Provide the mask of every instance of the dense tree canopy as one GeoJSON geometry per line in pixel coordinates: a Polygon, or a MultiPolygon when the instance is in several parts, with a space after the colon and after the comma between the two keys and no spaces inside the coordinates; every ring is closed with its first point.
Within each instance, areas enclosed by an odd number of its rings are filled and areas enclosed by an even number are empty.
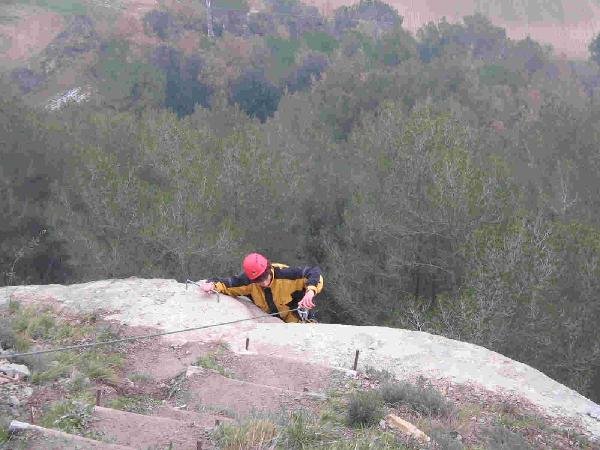
{"type": "MultiPolygon", "coordinates": [[[[321,320],[341,323],[386,325],[428,331],[482,345],[528,363],[594,399],[600,401],[600,308],[597,298],[600,276],[600,106],[594,93],[599,79],[597,64],[567,62],[532,40],[513,41],[481,15],[465,17],[462,23],[429,23],[414,36],[401,27],[402,19],[390,6],[373,0],[338,10],[330,23],[315,10],[292,0],[267,3],[271,9],[243,16],[247,22],[224,22],[222,36],[208,38],[204,13],[147,15],[145,24],[161,43],[144,53],[117,39],[101,43],[89,75],[97,81],[98,101],[70,105],[54,112],[29,107],[3,83],[0,101],[0,209],[5,220],[0,225],[0,267],[2,284],[69,283],[124,276],[196,278],[237,272],[242,254],[254,250],[291,264],[309,261],[323,266],[326,289],[317,301],[321,320]],[[197,30],[198,48],[185,52],[176,47],[179,30],[197,30]]],[[[590,44],[592,59],[598,60],[598,37],[590,44]]]]}

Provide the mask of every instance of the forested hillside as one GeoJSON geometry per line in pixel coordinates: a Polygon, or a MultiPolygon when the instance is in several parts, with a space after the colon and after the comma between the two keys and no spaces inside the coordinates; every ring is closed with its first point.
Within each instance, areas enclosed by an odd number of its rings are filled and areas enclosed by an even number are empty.
{"type": "Polygon", "coordinates": [[[396,10],[376,0],[337,9],[333,20],[325,20],[316,9],[291,0],[270,2],[262,12],[251,12],[247,2],[222,0],[214,3],[213,37],[209,37],[205,9],[155,9],[144,15],[146,41],[105,36],[88,15],[66,15],[70,30],[27,67],[16,68],[4,78],[0,103],[0,266],[2,284],[72,283],[116,277],[199,278],[236,272],[245,251],[262,251],[278,262],[320,264],[325,272],[325,290],[318,300],[318,313],[322,321],[392,326],[427,331],[482,345],[535,367],[593,399],[600,401],[600,264],[600,107],[597,94],[599,69],[594,63],[569,63],[530,39],[514,42],[482,16],[467,16],[462,23],[430,23],[414,36],[404,30],[396,10]],[[27,106],[65,65],[83,62],[89,63],[85,76],[93,93],[87,102],[73,103],[53,111],[27,106]]]}

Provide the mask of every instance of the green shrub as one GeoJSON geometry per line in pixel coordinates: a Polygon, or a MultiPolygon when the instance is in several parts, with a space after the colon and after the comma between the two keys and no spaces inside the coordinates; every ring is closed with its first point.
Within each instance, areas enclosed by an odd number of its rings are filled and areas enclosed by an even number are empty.
{"type": "Polygon", "coordinates": [[[38,370],[32,370],[32,382],[35,384],[42,384],[47,382],[56,380],[59,378],[67,376],[71,371],[77,360],[77,355],[73,352],[63,352],[52,355],[45,360],[45,365],[38,367],[38,370]]]}
{"type": "Polygon", "coordinates": [[[419,386],[404,382],[400,382],[390,383],[388,382],[381,385],[379,391],[385,403],[393,406],[404,405],[409,407],[419,413],[431,416],[451,416],[455,411],[454,406],[446,399],[433,387],[424,385],[419,386]]]}
{"type": "Polygon", "coordinates": [[[0,444],[2,444],[8,441],[10,437],[9,431],[8,430],[9,422],[10,422],[8,417],[6,417],[0,416],[0,444]]]}
{"type": "Polygon", "coordinates": [[[445,450],[464,450],[464,447],[461,442],[456,439],[448,430],[438,429],[432,429],[428,434],[432,440],[437,444],[438,448],[445,450]]]}
{"type": "Polygon", "coordinates": [[[123,357],[119,354],[96,351],[86,351],[81,353],[69,352],[61,352],[54,355],[52,359],[45,360],[44,365],[39,368],[43,370],[34,370],[32,377],[32,382],[38,384],[42,384],[49,381],[53,381],[62,377],[68,376],[75,367],[78,370],[85,376],[93,380],[114,380],[116,377],[116,371],[123,365],[123,357]]]}
{"type": "Polygon", "coordinates": [[[381,396],[377,391],[359,391],[352,395],[349,402],[347,415],[348,425],[354,427],[374,425],[380,421],[384,415],[383,404],[381,396]]]}
{"type": "Polygon", "coordinates": [[[36,373],[45,371],[50,369],[52,362],[52,357],[48,354],[41,354],[37,355],[29,355],[11,358],[11,362],[18,364],[22,364],[28,367],[31,373],[36,373]]]}
{"type": "Polygon", "coordinates": [[[286,417],[286,421],[278,439],[278,444],[288,449],[298,449],[315,448],[327,435],[326,430],[319,427],[318,423],[310,417],[310,413],[303,411],[295,411],[286,417]]]}
{"type": "Polygon", "coordinates": [[[325,32],[319,31],[314,32],[308,32],[303,35],[304,40],[309,49],[321,52],[330,55],[336,50],[340,43],[332,36],[325,32]]]}
{"type": "Polygon", "coordinates": [[[82,354],[78,365],[81,371],[91,379],[96,380],[112,380],[116,378],[116,369],[122,367],[124,360],[122,356],[114,353],[109,354],[97,351],[90,351],[82,354]]]}
{"type": "Polygon", "coordinates": [[[256,449],[271,448],[271,445],[278,432],[276,424],[270,420],[266,419],[252,419],[244,423],[232,424],[226,423],[222,424],[214,431],[213,436],[219,445],[219,448],[228,449],[256,449]]]}
{"type": "Polygon", "coordinates": [[[71,395],[77,395],[84,394],[90,385],[90,381],[88,377],[78,372],[75,376],[72,375],[68,382],[66,386],[67,389],[71,395]]]}
{"type": "Polygon", "coordinates": [[[486,435],[488,447],[489,450],[528,450],[532,448],[522,435],[515,433],[504,427],[497,426],[487,430],[486,435]]]}
{"type": "Polygon", "coordinates": [[[363,433],[353,436],[351,440],[346,437],[341,437],[336,440],[330,441],[328,445],[320,447],[329,450],[370,450],[374,449],[385,450],[416,450],[422,448],[421,446],[410,445],[403,442],[402,438],[397,436],[393,433],[378,430],[371,432],[363,433]]]}
{"type": "Polygon", "coordinates": [[[12,322],[9,318],[3,317],[0,320],[0,346],[4,349],[12,349],[16,348],[17,336],[12,326],[12,322]]]}
{"type": "Polygon", "coordinates": [[[49,313],[45,312],[38,315],[34,312],[34,316],[29,318],[29,322],[26,329],[27,334],[34,340],[43,339],[47,339],[51,337],[56,324],[54,319],[49,313]]]}
{"type": "Polygon", "coordinates": [[[195,365],[207,369],[215,371],[220,374],[227,377],[230,376],[229,372],[218,362],[214,353],[210,353],[199,357],[193,365],[195,365]]]}
{"type": "Polygon", "coordinates": [[[44,427],[58,429],[65,432],[70,433],[80,434],[84,432],[91,418],[92,405],[77,402],[70,400],[54,402],[41,418],[40,422],[44,427]]]}
{"type": "Polygon", "coordinates": [[[386,369],[378,369],[368,366],[370,367],[366,367],[365,373],[371,378],[381,383],[394,381],[394,375],[386,369]]]}
{"type": "Polygon", "coordinates": [[[10,314],[14,314],[15,313],[21,309],[21,305],[20,302],[12,300],[9,300],[8,307],[9,312],[10,314]]]}
{"type": "Polygon", "coordinates": [[[0,321],[1,328],[0,335],[0,343],[5,347],[17,349],[19,351],[24,351],[28,349],[32,340],[48,340],[54,342],[63,342],[76,336],[80,336],[85,333],[87,327],[75,327],[64,321],[57,321],[53,316],[51,311],[30,307],[23,308],[18,306],[9,310],[10,316],[1,318],[0,321]]]}
{"type": "Polygon", "coordinates": [[[161,401],[153,398],[147,395],[139,395],[135,396],[121,396],[111,400],[107,404],[108,407],[120,410],[142,414],[146,414],[152,411],[152,409],[160,405],[161,401]]]}

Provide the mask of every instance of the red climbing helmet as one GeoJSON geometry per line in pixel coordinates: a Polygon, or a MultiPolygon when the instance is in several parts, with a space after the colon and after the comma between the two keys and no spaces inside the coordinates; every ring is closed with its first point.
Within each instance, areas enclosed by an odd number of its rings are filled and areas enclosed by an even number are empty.
{"type": "Polygon", "coordinates": [[[260,277],[267,270],[269,266],[269,262],[267,258],[262,255],[258,253],[249,253],[244,259],[242,264],[244,272],[250,280],[254,280],[260,277]]]}

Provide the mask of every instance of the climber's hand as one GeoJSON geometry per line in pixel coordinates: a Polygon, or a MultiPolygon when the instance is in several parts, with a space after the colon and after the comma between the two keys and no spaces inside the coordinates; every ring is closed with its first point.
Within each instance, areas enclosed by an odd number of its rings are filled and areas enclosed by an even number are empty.
{"type": "Polygon", "coordinates": [[[304,296],[301,300],[298,305],[299,308],[310,309],[314,308],[315,306],[313,299],[316,293],[312,290],[307,290],[304,296]]]}
{"type": "Polygon", "coordinates": [[[202,282],[201,284],[200,282],[199,289],[200,289],[202,293],[209,293],[215,290],[215,284],[212,282],[202,282]]]}

